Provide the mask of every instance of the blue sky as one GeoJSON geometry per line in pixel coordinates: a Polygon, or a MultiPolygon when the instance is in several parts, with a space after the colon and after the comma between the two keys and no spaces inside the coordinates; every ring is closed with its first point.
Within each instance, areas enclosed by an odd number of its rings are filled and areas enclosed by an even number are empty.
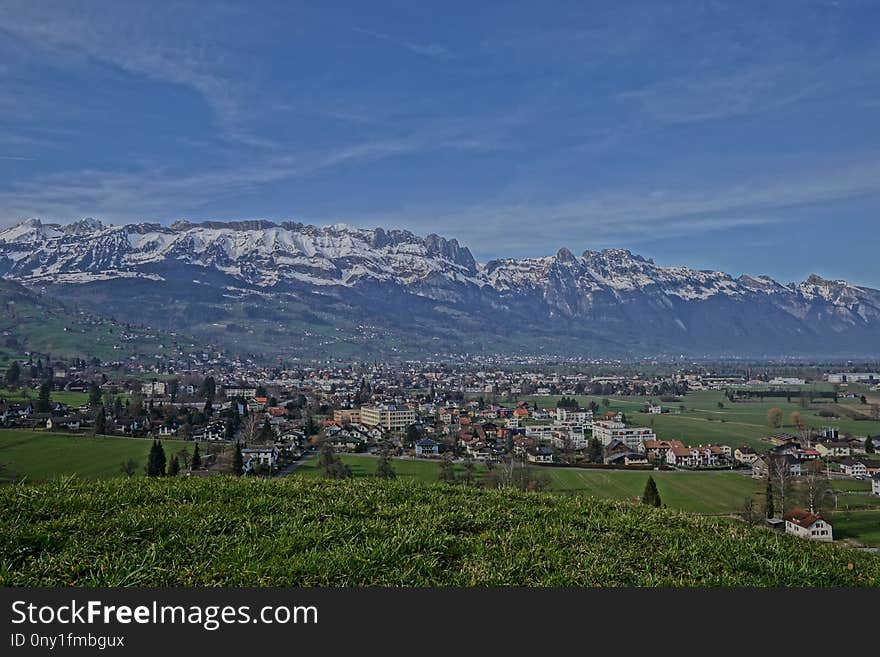
{"type": "Polygon", "coordinates": [[[573,250],[627,247],[658,262],[770,275],[788,283],[814,273],[879,287],[880,201],[880,3],[872,2],[382,2],[62,2],[0,0],[0,226],[31,216],[63,222],[89,215],[111,222],[258,218],[405,228],[457,237],[480,258],[548,255],[564,245],[573,250]]]}

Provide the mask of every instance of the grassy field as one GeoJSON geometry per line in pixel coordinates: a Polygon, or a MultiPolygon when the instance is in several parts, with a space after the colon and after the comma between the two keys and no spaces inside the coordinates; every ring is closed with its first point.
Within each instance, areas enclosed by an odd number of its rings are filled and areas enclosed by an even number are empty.
{"type": "Polygon", "coordinates": [[[649,475],[654,477],[661,499],[669,508],[705,514],[725,514],[742,510],[744,503],[762,489],[757,482],[750,477],[737,473],[645,472],[567,469],[563,468],[545,468],[540,471],[549,473],[552,490],[583,494],[595,497],[619,500],[627,500],[642,496],[649,475]]]}
{"type": "Polygon", "coordinates": [[[677,586],[880,586],[880,559],[842,546],[817,544],[731,520],[714,519],[634,505],[570,496],[367,479],[320,481],[302,477],[269,480],[220,477],[91,481],[63,480],[36,486],[0,487],[0,586],[677,586]]]}
{"type": "Polygon", "coordinates": [[[880,546],[880,510],[864,510],[866,511],[839,512],[834,514],[832,520],[835,539],[854,539],[866,545],[880,546]]]}
{"type": "MultiPolygon", "coordinates": [[[[536,467],[536,472],[549,478],[551,491],[585,495],[599,498],[626,501],[642,495],[649,474],[654,476],[662,500],[669,508],[705,514],[727,514],[741,510],[746,499],[763,489],[750,477],[735,473],[720,472],[706,473],[676,472],[646,472],[536,467]]],[[[429,483],[438,481],[439,463],[421,460],[393,459],[392,464],[399,477],[429,483]]],[[[341,459],[351,467],[355,477],[372,477],[379,459],[361,456],[342,455],[341,459]]],[[[297,474],[313,477],[322,475],[316,459],[312,459],[295,470],[297,474]]],[[[478,466],[477,477],[486,471],[484,466],[478,466]]],[[[457,474],[462,475],[462,465],[456,465],[457,474]]]]}
{"type": "MultiPolygon", "coordinates": [[[[145,463],[151,444],[151,440],[64,434],[26,430],[0,430],[0,462],[5,468],[0,474],[0,481],[25,478],[30,481],[46,480],[64,475],[74,475],[88,479],[115,477],[120,475],[120,464],[130,458],[136,461],[138,475],[145,463]]],[[[162,441],[168,457],[182,447],[191,444],[180,441],[162,441]]]]}
{"type": "MultiPolygon", "coordinates": [[[[51,401],[65,404],[69,406],[78,407],[88,402],[89,393],[81,392],[53,391],[50,397],[51,401]]],[[[13,402],[20,402],[29,399],[35,402],[38,396],[38,391],[29,391],[29,396],[25,397],[24,392],[20,389],[14,390],[4,389],[0,389],[0,398],[13,402]]]]}

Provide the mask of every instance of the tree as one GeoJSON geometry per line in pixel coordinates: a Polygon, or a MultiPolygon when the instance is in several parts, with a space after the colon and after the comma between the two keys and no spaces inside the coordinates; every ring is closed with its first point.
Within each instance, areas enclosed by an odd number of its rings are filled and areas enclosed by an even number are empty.
{"type": "Polygon", "coordinates": [[[257,438],[260,443],[266,443],[274,441],[274,433],[269,421],[268,417],[266,417],[263,422],[257,438]]]}
{"type": "Polygon", "coordinates": [[[37,412],[46,413],[50,411],[51,407],[51,395],[52,385],[51,381],[47,380],[41,384],[39,391],[38,399],[36,405],[37,412]]]}
{"type": "Polygon", "coordinates": [[[867,436],[864,447],[866,454],[875,454],[875,447],[872,436],[867,436]]]}
{"type": "Polygon", "coordinates": [[[194,471],[200,469],[201,465],[201,459],[200,455],[199,444],[195,443],[194,449],[192,457],[190,464],[190,469],[194,471]]]}
{"type": "Polygon", "coordinates": [[[21,368],[19,363],[17,360],[13,360],[12,364],[7,368],[5,376],[7,388],[13,389],[19,386],[21,375],[21,368]]]}
{"type": "Polygon", "coordinates": [[[383,452],[378,463],[376,471],[376,477],[384,479],[392,479],[396,478],[396,473],[392,465],[388,454],[383,452]]]}
{"type": "Polygon", "coordinates": [[[750,497],[745,499],[742,512],[742,517],[744,521],[750,524],[755,524],[757,516],[756,512],[754,499],[750,497]]]}
{"type": "Polygon", "coordinates": [[[804,426],[802,418],[801,413],[797,411],[791,412],[791,422],[797,429],[801,430],[804,426]]]}
{"type": "Polygon", "coordinates": [[[180,471],[180,464],[178,459],[176,455],[173,455],[170,460],[168,470],[168,476],[177,476],[180,471]]]}
{"type": "Polygon", "coordinates": [[[804,505],[809,509],[811,513],[818,514],[821,506],[824,502],[830,490],[830,485],[828,476],[823,473],[823,467],[820,459],[815,459],[804,466],[801,478],[801,487],[804,497],[804,505]]]}
{"type": "Polygon", "coordinates": [[[133,477],[136,471],[136,463],[133,459],[129,459],[121,463],[120,468],[121,472],[130,478],[133,477]]]}
{"type": "Polygon", "coordinates": [[[147,465],[145,471],[147,476],[154,477],[164,476],[166,472],[166,455],[160,441],[154,440],[149,453],[147,465]]]}
{"type": "Polygon", "coordinates": [[[101,404],[102,400],[102,394],[100,388],[94,380],[89,387],[89,404],[91,407],[95,407],[101,404]]]}
{"type": "Polygon", "coordinates": [[[233,457],[232,471],[235,476],[242,476],[244,468],[243,457],[240,443],[237,441],[235,444],[235,449],[233,457]]]}
{"type": "Polygon", "coordinates": [[[765,489],[765,517],[769,519],[775,517],[774,494],[771,478],[768,476],[765,489]]]}
{"type": "Polygon", "coordinates": [[[405,442],[405,446],[410,446],[422,438],[422,433],[420,429],[419,425],[414,423],[408,426],[406,431],[405,442]]]}
{"type": "Polygon", "coordinates": [[[106,433],[106,419],[105,410],[104,406],[99,406],[96,410],[94,422],[94,433],[97,435],[102,435],[106,433]]]}
{"type": "Polygon", "coordinates": [[[661,499],[654,480],[652,476],[649,475],[641,501],[642,504],[657,507],[661,507],[661,499]]]}
{"type": "Polygon", "coordinates": [[[445,455],[440,462],[439,471],[439,480],[448,483],[455,483],[456,479],[454,464],[451,458],[445,455]]]}
{"type": "Polygon", "coordinates": [[[770,408],[767,413],[768,423],[770,427],[776,429],[780,428],[782,424],[783,412],[780,408],[770,408]]]}
{"type": "Polygon", "coordinates": [[[248,414],[241,423],[241,436],[246,445],[254,443],[259,435],[260,429],[260,418],[255,414],[248,414]]]}
{"type": "Polygon", "coordinates": [[[777,457],[770,460],[770,469],[769,476],[773,478],[775,488],[779,501],[779,511],[780,515],[784,515],[786,507],[786,496],[790,489],[792,477],[791,470],[785,457],[777,457]]]}
{"type": "Polygon", "coordinates": [[[588,454],[590,462],[595,463],[601,463],[603,460],[603,451],[601,442],[598,438],[594,437],[590,441],[588,454]]]}
{"type": "Polygon", "coordinates": [[[467,461],[464,465],[464,471],[463,480],[464,484],[468,486],[472,486],[476,483],[475,470],[475,464],[471,461],[467,461]]]}

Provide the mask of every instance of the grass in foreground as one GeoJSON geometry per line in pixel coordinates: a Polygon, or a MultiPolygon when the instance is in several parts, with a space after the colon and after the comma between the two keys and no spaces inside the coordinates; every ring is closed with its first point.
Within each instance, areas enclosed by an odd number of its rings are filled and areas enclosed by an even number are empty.
{"type": "Polygon", "coordinates": [[[743,524],[576,496],[477,490],[463,487],[374,480],[320,481],[299,477],[276,480],[218,478],[157,480],[58,481],[39,485],[17,485],[0,488],[0,586],[199,586],[694,586],[877,586],[880,582],[880,558],[840,546],[816,544],[743,524]]]}

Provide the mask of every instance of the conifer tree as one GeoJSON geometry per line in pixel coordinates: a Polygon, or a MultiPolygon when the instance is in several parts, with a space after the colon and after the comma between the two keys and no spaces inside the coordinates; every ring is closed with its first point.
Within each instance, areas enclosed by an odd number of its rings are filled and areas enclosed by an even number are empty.
{"type": "Polygon", "coordinates": [[[197,442],[194,447],[194,450],[190,466],[190,470],[198,470],[201,466],[201,461],[199,448],[199,444],[197,442]]]}
{"type": "Polygon", "coordinates": [[[156,477],[165,475],[166,467],[166,458],[164,449],[158,440],[154,440],[149,453],[146,471],[146,476],[156,477]]]}
{"type": "Polygon", "coordinates": [[[233,473],[235,476],[239,476],[243,474],[244,465],[240,442],[236,442],[232,468],[233,468],[233,473]]]}
{"type": "Polygon", "coordinates": [[[772,518],[775,516],[774,499],[774,495],[771,478],[768,475],[765,493],[765,518],[772,518]]]}
{"type": "Polygon", "coordinates": [[[657,507],[661,507],[661,499],[654,480],[652,476],[649,476],[644,491],[641,502],[646,505],[657,507]]]}
{"type": "Polygon", "coordinates": [[[178,459],[176,455],[173,455],[169,463],[168,472],[168,476],[175,476],[179,474],[180,470],[180,464],[178,459]]]}

